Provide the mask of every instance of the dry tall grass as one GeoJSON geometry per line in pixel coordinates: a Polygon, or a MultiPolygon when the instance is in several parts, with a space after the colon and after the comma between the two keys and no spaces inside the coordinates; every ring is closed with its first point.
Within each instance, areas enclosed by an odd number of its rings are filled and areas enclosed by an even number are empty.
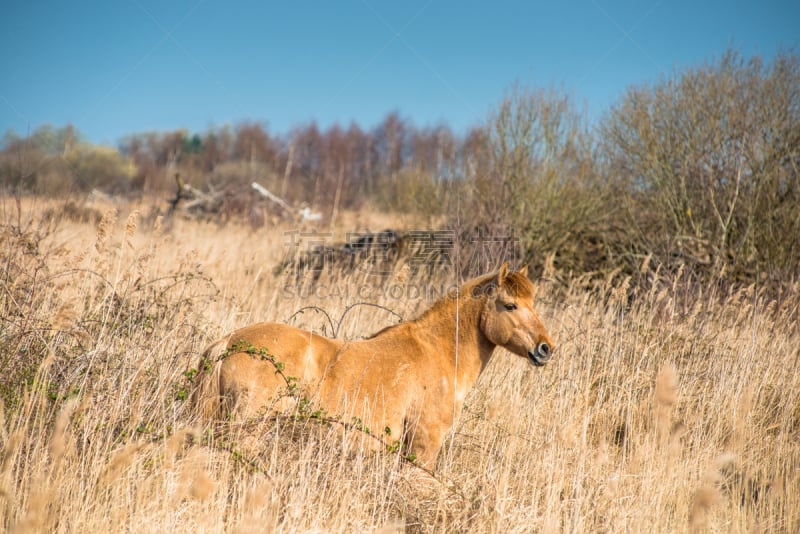
{"type": "MultiPolygon", "coordinates": [[[[158,221],[144,221],[136,214],[106,212],[99,226],[62,220],[39,223],[44,206],[27,207],[22,218],[33,222],[22,233],[11,215],[2,220],[0,308],[0,389],[5,405],[0,418],[0,526],[12,532],[170,531],[175,532],[393,532],[398,531],[543,532],[800,531],[800,388],[797,295],[780,304],[766,300],[755,287],[724,295],[690,289],[680,280],[652,280],[652,289],[630,297],[627,280],[611,277],[601,284],[541,282],[539,299],[542,318],[560,345],[554,363],[540,371],[505,353],[498,353],[467,401],[464,414],[440,454],[436,483],[395,454],[367,454],[337,429],[307,421],[265,421],[255,433],[224,424],[211,436],[197,426],[186,405],[187,376],[206,342],[235,327],[259,320],[285,321],[304,305],[320,305],[335,321],[352,303],[368,299],[408,318],[425,306],[426,300],[365,291],[361,274],[332,277],[315,296],[288,290],[270,272],[283,253],[284,229],[258,230],[178,222],[167,232],[158,221]]],[[[380,308],[355,307],[343,318],[342,336],[367,335],[397,319],[380,308]]],[[[292,321],[321,329],[328,320],[316,310],[307,310],[292,321]]],[[[400,288],[447,282],[407,279],[401,273],[390,282],[400,288]]]]}

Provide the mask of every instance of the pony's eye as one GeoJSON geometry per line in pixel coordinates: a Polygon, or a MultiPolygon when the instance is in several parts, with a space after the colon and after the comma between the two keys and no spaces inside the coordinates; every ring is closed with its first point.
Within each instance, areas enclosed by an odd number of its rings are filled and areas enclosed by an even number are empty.
{"type": "Polygon", "coordinates": [[[517,305],[514,303],[505,303],[504,306],[506,309],[507,310],[512,311],[517,309],[517,305]]]}

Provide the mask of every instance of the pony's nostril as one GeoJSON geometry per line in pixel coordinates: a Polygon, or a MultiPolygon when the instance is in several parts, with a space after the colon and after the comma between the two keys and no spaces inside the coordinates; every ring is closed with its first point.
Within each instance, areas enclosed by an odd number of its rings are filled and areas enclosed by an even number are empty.
{"type": "Polygon", "coordinates": [[[539,344],[537,348],[537,352],[543,357],[549,357],[551,353],[551,347],[545,342],[543,342],[539,344]]]}

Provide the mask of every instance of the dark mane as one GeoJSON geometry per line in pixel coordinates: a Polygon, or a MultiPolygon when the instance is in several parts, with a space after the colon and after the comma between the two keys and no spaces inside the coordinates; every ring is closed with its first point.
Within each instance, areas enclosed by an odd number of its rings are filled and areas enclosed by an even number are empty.
{"type": "MultiPolygon", "coordinates": [[[[496,285],[497,273],[491,273],[469,280],[460,286],[458,294],[461,298],[469,297],[478,298],[487,293],[489,288],[496,285]]],[[[445,295],[433,302],[429,307],[419,314],[416,318],[393,325],[387,326],[364,339],[373,339],[393,329],[409,322],[416,322],[424,319],[428,316],[437,312],[442,308],[450,305],[455,302],[456,293],[452,291],[448,291],[445,295]]],[[[526,277],[517,273],[512,273],[519,277],[523,278],[527,281],[526,277]]],[[[521,286],[521,283],[515,282],[514,287],[521,286]]],[[[531,285],[530,280],[527,284],[531,285]]],[[[522,294],[522,290],[518,293],[522,294]]]]}
{"type": "MultiPolygon", "coordinates": [[[[460,286],[458,294],[462,298],[468,297],[475,298],[480,298],[484,295],[488,294],[491,289],[496,287],[498,273],[490,273],[467,281],[460,286]]],[[[524,274],[517,272],[509,272],[503,285],[514,297],[527,298],[532,298],[535,291],[534,285],[524,274]]],[[[438,312],[441,308],[453,304],[456,294],[449,290],[445,295],[437,300],[414,319],[385,327],[363,339],[373,339],[384,334],[388,331],[407,323],[419,321],[434,313],[438,312]]]]}
{"type": "Polygon", "coordinates": [[[367,340],[372,339],[373,339],[383,334],[389,330],[393,329],[404,324],[405,324],[406,320],[402,322],[394,325],[390,325],[383,328],[369,336],[363,339],[367,340]]]}

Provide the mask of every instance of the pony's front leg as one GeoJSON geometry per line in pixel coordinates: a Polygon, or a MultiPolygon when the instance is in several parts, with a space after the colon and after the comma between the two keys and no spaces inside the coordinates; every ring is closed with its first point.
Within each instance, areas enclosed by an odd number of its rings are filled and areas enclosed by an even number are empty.
{"type": "Polygon", "coordinates": [[[438,424],[425,424],[421,421],[416,424],[408,437],[408,441],[409,457],[413,458],[417,464],[432,471],[434,469],[438,455],[440,449],[447,429],[438,424]]]}

